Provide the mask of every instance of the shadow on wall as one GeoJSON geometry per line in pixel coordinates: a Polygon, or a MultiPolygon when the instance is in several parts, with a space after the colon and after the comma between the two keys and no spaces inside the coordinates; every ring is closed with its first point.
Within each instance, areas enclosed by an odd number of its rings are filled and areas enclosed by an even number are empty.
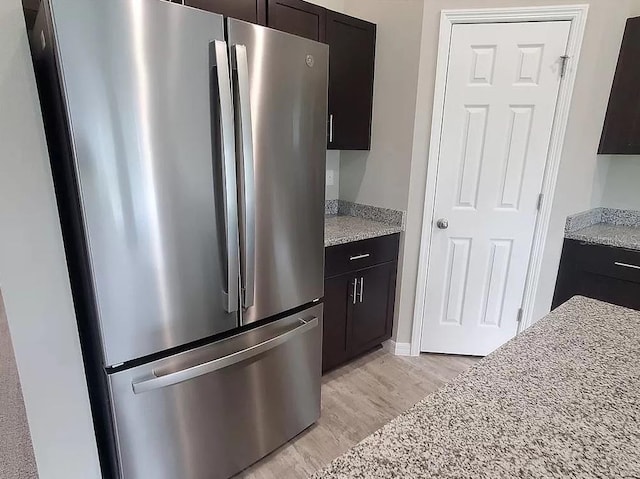
{"type": "Polygon", "coordinates": [[[0,459],[0,468],[3,479],[37,479],[38,475],[34,455],[17,369],[2,297],[0,292],[0,459]]]}
{"type": "Polygon", "coordinates": [[[345,151],[341,151],[340,174],[340,199],[348,201],[357,202],[358,197],[366,172],[367,166],[367,162],[370,152],[368,151],[345,151]]]}

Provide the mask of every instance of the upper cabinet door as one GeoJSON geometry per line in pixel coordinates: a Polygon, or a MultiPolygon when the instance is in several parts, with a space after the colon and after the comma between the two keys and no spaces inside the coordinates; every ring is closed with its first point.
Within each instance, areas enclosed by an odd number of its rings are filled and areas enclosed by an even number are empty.
{"type": "Polygon", "coordinates": [[[606,115],[604,126],[599,149],[599,154],[640,154],[640,17],[628,19],[623,39],[606,115]]]}
{"type": "Polygon", "coordinates": [[[184,0],[184,5],[220,14],[225,16],[234,18],[257,24],[266,25],[266,6],[264,0],[184,0]]]}
{"type": "Polygon", "coordinates": [[[368,22],[327,10],[326,31],[326,41],[330,47],[329,112],[329,129],[328,148],[343,150],[369,150],[371,143],[371,129],[375,59],[376,25],[368,22]]]}
{"type": "Polygon", "coordinates": [[[324,42],[325,30],[326,10],[322,7],[299,0],[268,0],[268,17],[267,26],[282,31],[320,42],[324,42]]]}

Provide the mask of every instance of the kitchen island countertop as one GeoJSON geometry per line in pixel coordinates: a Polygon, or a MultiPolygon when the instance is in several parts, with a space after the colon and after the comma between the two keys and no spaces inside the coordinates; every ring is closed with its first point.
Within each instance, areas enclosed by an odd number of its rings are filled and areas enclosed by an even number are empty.
{"type": "Polygon", "coordinates": [[[640,477],[640,312],[581,297],[575,297],[481,361],[477,365],[382,428],[316,474],[314,478],[451,478],[578,477],[583,478],[640,477]]]}

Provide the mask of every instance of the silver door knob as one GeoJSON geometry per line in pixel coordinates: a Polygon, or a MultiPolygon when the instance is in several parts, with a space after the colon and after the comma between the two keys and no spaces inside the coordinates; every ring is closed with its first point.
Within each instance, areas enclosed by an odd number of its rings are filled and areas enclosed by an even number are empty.
{"type": "Polygon", "coordinates": [[[436,224],[439,229],[447,229],[449,225],[448,220],[445,218],[442,218],[438,219],[436,224]]]}

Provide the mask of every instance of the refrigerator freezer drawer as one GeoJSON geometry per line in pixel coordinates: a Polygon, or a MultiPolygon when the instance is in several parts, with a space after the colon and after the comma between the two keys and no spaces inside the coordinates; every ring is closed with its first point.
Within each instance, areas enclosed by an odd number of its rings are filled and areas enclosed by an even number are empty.
{"type": "Polygon", "coordinates": [[[293,437],[318,419],[320,412],[322,305],[317,305],[305,311],[215,343],[148,364],[109,375],[121,472],[123,479],[196,479],[226,478],[248,466],[293,437]]]}

